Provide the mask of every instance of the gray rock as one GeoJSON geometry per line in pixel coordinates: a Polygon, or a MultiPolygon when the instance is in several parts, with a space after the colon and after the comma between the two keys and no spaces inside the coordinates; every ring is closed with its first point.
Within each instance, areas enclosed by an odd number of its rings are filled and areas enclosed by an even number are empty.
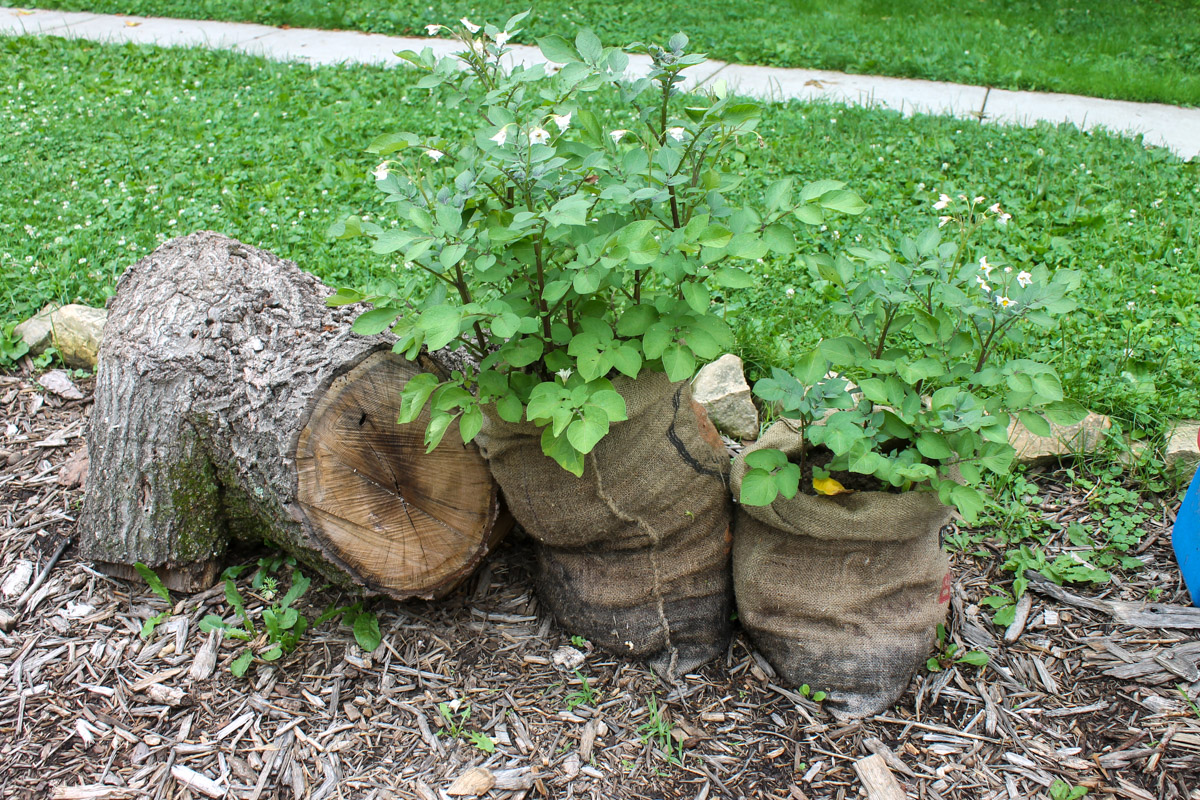
{"type": "Polygon", "coordinates": [[[1177,423],[1170,432],[1165,449],[1165,463],[1167,467],[1176,469],[1184,480],[1190,479],[1195,473],[1200,462],[1200,446],[1196,440],[1200,432],[1200,421],[1192,420],[1186,420],[1177,423]]]}
{"type": "Polygon", "coordinates": [[[62,307],[51,315],[54,345],[64,363],[72,367],[81,368],[91,368],[95,367],[103,329],[108,313],[106,309],[97,309],[82,305],[73,304],[62,307]]]}
{"type": "Polygon", "coordinates": [[[1027,464],[1035,464],[1095,451],[1104,440],[1106,433],[1113,425],[1108,417],[1090,412],[1084,419],[1074,425],[1064,426],[1051,423],[1051,435],[1047,437],[1037,435],[1029,431],[1014,417],[1009,428],[1009,441],[1016,451],[1018,461],[1027,464]]]}
{"type": "Polygon", "coordinates": [[[60,307],[56,304],[48,304],[34,316],[15,326],[14,333],[22,339],[28,347],[30,354],[37,355],[43,352],[52,345],[52,314],[60,307]]]}
{"type": "Polygon", "coordinates": [[[704,407],[715,427],[720,431],[736,439],[753,440],[757,438],[759,429],[758,413],[751,398],[751,390],[744,377],[742,362],[737,355],[727,354],[700,369],[693,382],[692,391],[694,399],[704,407]]]}

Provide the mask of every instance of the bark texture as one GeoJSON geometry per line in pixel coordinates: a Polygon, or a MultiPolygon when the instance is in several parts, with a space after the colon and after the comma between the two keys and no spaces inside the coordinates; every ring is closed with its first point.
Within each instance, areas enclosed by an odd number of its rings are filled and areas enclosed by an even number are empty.
{"type": "Polygon", "coordinates": [[[169,242],[129,269],[121,279],[104,331],[88,445],[91,458],[79,536],[83,554],[122,574],[137,560],[159,570],[170,587],[185,591],[210,585],[230,538],[266,539],[343,585],[355,584],[399,598],[441,595],[469,573],[505,529],[497,489],[476,449],[449,431],[438,450],[426,457],[421,441],[426,419],[404,426],[395,425],[400,387],[419,370],[440,370],[434,358],[415,365],[392,353],[386,336],[362,337],[350,332],[354,309],[325,307],[329,289],[291,263],[213,232],[201,232],[169,242]]]}

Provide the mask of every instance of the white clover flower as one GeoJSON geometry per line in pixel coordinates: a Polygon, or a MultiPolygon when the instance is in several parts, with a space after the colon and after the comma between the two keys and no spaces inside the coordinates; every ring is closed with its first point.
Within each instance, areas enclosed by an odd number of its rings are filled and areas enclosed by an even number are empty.
{"type": "Polygon", "coordinates": [[[493,141],[498,145],[503,146],[507,140],[507,125],[503,126],[499,132],[490,138],[493,141]]]}
{"type": "Polygon", "coordinates": [[[990,276],[991,271],[995,267],[987,262],[986,256],[980,258],[980,269],[985,275],[990,276]]]}
{"type": "Polygon", "coordinates": [[[996,296],[996,303],[1000,306],[1005,309],[1015,308],[1017,303],[1006,296],[996,296]]]}
{"type": "Polygon", "coordinates": [[[667,134],[676,141],[683,141],[685,132],[684,127],[673,127],[668,129],[667,130],[667,134]]]}
{"type": "Polygon", "coordinates": [[[481,28],[479,26],[472,23],[465,17],[460,19],[460,21],[465,28],[473,34],[478,32],[481,28]]]}
{"type": "Polygon", "coordinates": [[[609,134],[612,139],[614,143],[619,143],[622,138],[625,134],[629,133],[629,131],[625,129],[616,129],[609,134]]]}
{"type": "Polygon", "coordinates": [[[952,216],[940,216],[939,219],[939,228],[943,227],[947,224],[952,220],[952,216]]]}
{"type": "Polygon", "coordinates": [[[1136,305],[1135,301],[1128,301],[1127,304],[1127,309],[1131,311],[1136,309],[1136,305]]]}
{"type": "Polygon", "coordinates": [[[494,42],[495,41],[496,46],[501,48],[504,47],[507,42],[511,37],[511,34],[507,32],[501,32],[496,35],[494,42]]]}
{"type": "Polygon", "coordinates": [[[1031,273],[1027,271],[1021,271],[1017,277],[1018,284],[1023,288],[1028,287],[1033,281],[1031,273]]]}
{"type": "Polygon", "coordinates": [[[1007,274],[1011,274],[1012,270],[1011,266],[1006,266],[1003,271],[1007,274]]]}
{"type": "Polygon", "coordinates": [[[560,132],[564,132],[569,128],[571,120],[572,114],[570,111],[564,115],[552,115],[552,120],[558,128],[560,132]]]}
{"type": "Polygon", "coordinates": [[[389,174],[388,162],[385,161],[379,164],[371,173],[376,180],[384,180],[389,174]]]}
{"type": "Polygon", "coordinates": [[[951,198],[943,193],[939,195],[939,200],[932,205],[935,210],[943,210],[949,206],[951,202],[951,198]]]}
{"type": "Polygon", "coordinates": [[[532,129],[529,133],[529,141],[531,145],[544,144],[548,141],[550,136],[549,132],[541,127],[532,129]]]}
{"type": "Polygon", "coordinates": [[[565,384],[573,372],[572,368],[566,368],[559,370],[555,373],[565,384]]]}
{"type": "Polygon", "coordinates": [[[435,162],[439,161],[445,154],[441,151],[436,149],[432,149],[425,150],[425,154],[431,158],[435,162]]]}
{"type": "Polygon", "coordinates": [[[427,34],[431,36],[437,34],[441,30],[442,26],[439,24],[430,24],[425,26],[427,34]]]}
{"type": "Polygon", "coordinates": [[[795,289],[789,286],[785,291],[786,296],[790,298],[795,296],[795,289]]]}

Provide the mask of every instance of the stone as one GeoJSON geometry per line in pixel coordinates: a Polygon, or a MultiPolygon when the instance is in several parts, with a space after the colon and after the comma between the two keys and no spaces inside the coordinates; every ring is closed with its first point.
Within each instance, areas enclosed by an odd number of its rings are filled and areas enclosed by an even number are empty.
{"type": "Polygon", "coordinates": [[[71,367],[89,369],[95,367],[103,329],[108,313],[106,309],[99,309],[77,304],[70,304],[59,309],[51,315],[54,346],[63,362],[71,367]]]}
{"type": "Polygon", "coordinates": [[[1197,439],[1200,434],[1200,421],[1186,420],[1175,424],[1168,435],[1164,460],[1167,468],[1176,470],[1183,480],[1189,480],[1195,473],[1200,462],[1200,444],[1197,439]]]}
{"type": "Polygon", "coordinates": [[[13,333],[22,339],[28,347],[30,355],[39,355],[52,345],[52,314],[60,307],[56,304],[48,304],[35,315],[16,326],[13,333]]]}
{"type": "Polygon", "coordinates": [[[1104,440],[1106,433],[1112,426],[1111,418],[1090,412],[1083,420],[1072,425],[1059,425],[1051,423],[1051,435],[1047,437],[1039,436],[1031,432],[1014,417],[1009,429],[1009,441],[1016,451],[1018,461],[1025,464],[1045,463],[1096,450],[1104,440]]]}
{"type": "Polygon", "coordinates": [[[747,440],[757,440],[759,429],[758,413],[751,397],[751,390],[744,377],[742,361],[737,355],[726,354],[701,369],[694,379],[692,387],[693,398],[705,408],[711,421],[718,430],[736,439],[747,440]]]}

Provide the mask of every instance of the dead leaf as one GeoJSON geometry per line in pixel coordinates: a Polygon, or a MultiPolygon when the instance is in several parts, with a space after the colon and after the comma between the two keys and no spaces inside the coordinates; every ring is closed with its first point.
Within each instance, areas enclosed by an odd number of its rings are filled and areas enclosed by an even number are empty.
{"type": "Polygon", "coordinates": [[[461,774],[445,792],[450,796],[466,796],[477,797],[483,795],[494,787],[496,782],[495,777],[490,770],[480,767],[475,767],[461,774]]]}
{"type": "Polygon", "coordinates": [[[83,487],[88,469],[88,454],[85,446],[72,454],[63,465],[58,476],[58,484],[70,488],[78,486],[83,487]]]}
{"type": "Polygon", "coordinates": [[[830,477],[821,479],[813,478],[813,488],[821,495],[831,496],[852,492],[847,489],[835,479],[830,477]]]}
{"type": "Polygon", "coordinates": [[[47,390],[65,399],[72,400],[82,399],[84,395],[70,379],[65,371],[56,369],[47,372],[38,378],[38,383],[47,390]]]}

